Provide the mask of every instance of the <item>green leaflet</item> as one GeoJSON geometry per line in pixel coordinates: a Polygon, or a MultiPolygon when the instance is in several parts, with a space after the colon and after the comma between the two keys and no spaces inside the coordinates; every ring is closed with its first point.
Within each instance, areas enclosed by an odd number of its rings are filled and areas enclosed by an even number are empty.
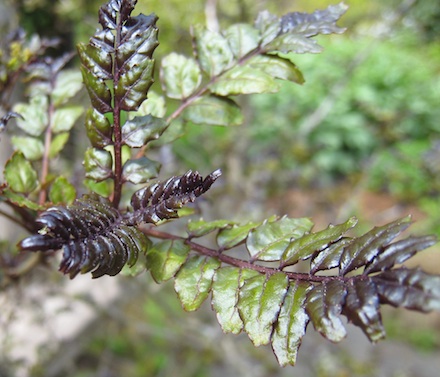
{"type": "Polygon", "coordinates": [[[292,240],[301,237],[312,228],[313,224],[308,218],[292,219],[285,217],[275,221],[265,221],[262,225],[251,231],[246,241],[246,245],[252,260],[275,261],[279,261],[284,252],[292,240]]]}
{"type": "Polygon", "coordinates": [[[5,166],[4,173],[4,177],[7,184],[11,189],[17,193],[21,193],[28,194],[37,188],[38,184],[37,173],[34,169],[31,164],[24,156],[21,152],[15,152],[12,156],[7,162],[5,166]]]}
{"type": "Polygon", "coordinates": [[[11,142],[14,147],[14,149],[22,153],[27,160],[32,161],[38,160],[42,158],[44,151],[44,147],[43,142],[39,139],[34,137],[24,136],[12,136],[11,142]]]}
{"type": "Polygon", "coordinates": [[[291,62],[289,58],[285,57],[281,57],[277,55],[257,55],[250,60],[247,64],[251,67],[259,70],[264,72],[269,75],[275,78],[289,81],[294,82],[298,84],[303,84],[305,81],[303,76],[301,72],[295,64],[291,62]]]}
{"type": "Polygon", "coordinates": [[[237,104],[230,99],[213,96],[205,96],[193,102],[184,112],[183,116],[185,120],[196,124],[220,126],[237,126],[243,123],[243,116],[241,110],[237,104]]]}
{"type": "Polygon", "coordinates": [[[221,249],[226,250],[235,247],[246,239],[250,231],[254,229],[262,224],[261,222],[257,223],[258,222],[252,222],[242,225],[235,224],[230,227],[226,227],[220,230],[217,236],[217,243],[221,249]]]}
{"type": "Polygon", "coordinates": [[[166,281],[174,277],[188,257],[190,249],[183,241],[175,240],[177,241],[166,241],[159,242],[149,249],[146,256],[147,260],[147,267],[155,281],[159,283],[166,281]]]}
{"type": "Polygon", "coordinates": [[[232,51],[226,38],[224,38],[221,34],[211,31],[200,25],[196,25],[192,29],[193,42],[197,53],[197,58],[202,69],[207,73],[210,78],[218,75],[227,69],[231,67],[234,61],[234,56],[232,51]]]}
{"type": "Polygon", "coordinates": [[[270,342],[273,326],[277,319],[280,309],[288,288],[288,277],[283,273],[277,273],[270,276],[259,275],[246,280],[243,286],[240,290],[238,304],[237,306],[244,324],[244,329],[255,346],[265,345],[270,342]]]}
{"type": "Polygon", "coordinates": [[[340,265],[341,274],[344,275],[353,270],[370,262],[380,251],[380,250],[410,225],[410,217],[406,217],[383,226],[374,228],[362,236],[355,239],[345,248],[341,256],[340,265]]]}
{"type": "Polygon", "coordinates": [[[52,99],[53,103],[56,108],[62,105],[75,96],[79,92],[83,85],[82,80],[81,72],[76,70],[70,70],[66,69],[60,72],[59,72],[56,78],[55,86],[51,94],[52,99]]]}
{"type": "Polygon", "coordinates": [[[354,227],[357,223],[357,219],[353,217],[344,223],[335,226],[331,225],[324,230],[317,232],[307,234],[292,241],[283,253],[281,260],[282,266],[286,266],[296,264],[298,261],[308,259],[316,252],[325,248],[339,240],[345,232],[354,227]]]}
{"type": "Polygon", "coordinates": [[[133,148],[137,147],[141,147],[145,145],[150,141],[158,139],[164,130],[166,129],[167,125],[163,119],[154,117],[150,115],[140,116],[126,121],[122,127],[122,138],[124,143],[129,146],[133,148]]]}
{"type": "Polygon", "coordinates": [[[214,277],[212,288],[212,307],[217,314],[217,318],[222,328],[223,332],[236,334],[240,333],[243,328],[243,322],[239,314],[237,305],[239,297],[239,292],[245,280],[258,276],[258,272],[252,270],[242,269],[235,267],[224,267],[218,269],[214,277]]]}
{"type": "Polygon", "coordinates": [[[183,307],[187,311],[193,311],[199,308],[200,306],[208,296],[210,292],[215,271],[220,266],[220,262],[216,259],[208,257],[198,256],[191,256],[181,268],[176,276],[174,287],[183,307]]]}
{"type": "Polygon", "coordinates": [[[98,148],[103,148],[108,145],[112,142],[111,135],[112,137],[112,127],[108,118],[94,108],[90,108],[86,114],[85,124],[87,135],[93,147],[98,148]]]}
{"type": "Polygon", "coordinates": [[[86,177],[92,179],[96,181],[102,181],[112,176],[112,158],[111,153],[105,150],[93,148],[88,148],[85,153],[84,165],[86,173],[86,177]]]}
{"type": "Polygon", "coordinates": [[[113,65],[111,56],[106,49],[101,49],[91,45],[87,45],[80,43],[77,46],[80,59],[82,64],[81,71],[84,83],[87,90],[93,107],[102,114],[112,111],[112,95],[105,81],[112,79],[112,67],[113,65]]]}
{"type": "Polygon", "coordinates": [[[157,162],[149,159],[145,157],[140,157],[142,158],[129,160],[124,164],[123,169],[122,176],[125,181],[128,181],[134,184],[146,183],[151,179],[158,176],[159,170],[161,165],[157,162]]]}
{"type": "Polygon", "coordinates": [[[83,106],[70,106],[68,107],[60,108],[55,111],[53,117],[53,126],[52,131],[55,133],[66,132],[71,130],[78,118],[82,115],[83,111],[83,106]]]}
{"type": "Polygon", "coordinates": [[[310,53],[319,53],[323,51],[323,48],[314,40],[299,34],[285,34],[279,36],[270,43],[265,47],[265,51],[269,52],[274,51],[280,52],[286,54],[291,52],[299,54],[310,53]]]}
{"type": "Polygon", "coordinates": [[[281,30],[281,24],[280,20],[277,16],[272,14],[269,11],[265,10],[259,13],[256,19],[255,23],[255,27],[259,30],[261,38],[261,45],[263,47],[274,40],[281,30]]]}
{"type": "Polygon", "coordinates": [[[10,202],[19,207],[26,208],[36,211],[39,211],[44,209],[44,207],[30,200],[24,196],[13,191],[9,189],[6,188],[1,190],[1,196],[5,198],[10,202]]]}
{"type": "Polygon", "coordinates": [[[346,290],[343,282],[335,280],[331,281],[325,282],[315,287],[308,293],[306,303],[306,309],[308,314],[314,325],[315,329],[332,342],[340,342],[346,335],[346,330],[341,320],[340,315],[342,310],[342,306],[345,304],[346,290]]]}
{"type": "Polygon", "coordinates": [[[298,350],[301,344],[302,338],[305,334],[309,318],[305,309],[305,302],[307,293],[312,287],[309,283],[303,282],[296,282],[290,284],[289,288],[283,302],[272,336],[272,348],[278,361],[281,366],[294,365],[296,361],[298,350]]]}
{"type": "Polygon", "coordinates": [[[242,24],[235,24],[229,27],[224,33],[224,35],[228,41],[230,47],[236,59],[242,58],[252,51],[258,48],[260,38],[259,31],[249,24],[242,24]]]}
{"type": "Polygon", "coordinates": [[[197,221],[189,221],[187,225],[190,238],[191,237],[201,237],[212,232],[217,230],[231,227],[234,223],[230,221],[226,220],[218,220],[207,222],[202,219],[197,221]]]}
{"type": "Polygon", "coordinates": [[[186,98],[193,94],[200,85],[202,81],[202,76],[200,68],[195,60],[176,53],[171,53],[162,59],[161,74],[161,80],[168,97],[181,100],[186,98]]]}
{"type": "Polygon", "coordinates": [[[280,86],[272,76],[262,71],[246,65],[244,66],[239,65],[233,68],[224,74],[213,84],[209,88],[212,93],[222,96],[245,94],[264,93],[274,93],[279,90],[280,86]]]}
{"type": "Polygon", "coordinates": [[[46,96],[42,95],[33,96],[28,104],[22,103],[17,103],[12,109],[23,117],[16,117],[16,125],[29,135],[36,137],[41,135],[48,125],[48,100],[46,96]]]}
{"type": "Polygon", "coordinates": [[[71,204],[75,200],[76,196],[76,190],[74,186],[68,182],[67,178],[60,176],[55,179],[51,186],[49,193],[49,198],[52,203],[57,204],[71,204]]]}
{"type": "Polygon", "coordinates": [[[49,150],[49,156],[50,158],[54,158],[62,151],[68,140],[70,136],[70,132],[64,132],[56,135],[55,136],[52,140],[49,150]]]}

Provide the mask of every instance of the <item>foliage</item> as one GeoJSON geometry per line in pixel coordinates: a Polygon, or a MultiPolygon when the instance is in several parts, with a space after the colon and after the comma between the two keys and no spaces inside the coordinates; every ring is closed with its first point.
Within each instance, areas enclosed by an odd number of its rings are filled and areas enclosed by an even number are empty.
{"type": "Polygon", "coordinates": [[[100,28],[88,42],[78,44],[82,78],[92,106],[85,113],[86,134],[92,146],[84,152],[84,176],[92,192],[77,199],[77,190],[67,177],[54,177],[49,163],[64,147],[73,126],[84,109],[66,104],[79,89],[77,73],[62,69],[72,56],[39,60],[32,66],[29,102],[16,104],[13,112],[1,119],[4,124],[17,113],[16,124],[26,135],[12,141],[16,149],[4,168],[4,182],[0,188],[1,200],[15,211],[11,219],[33,234],[19,242],[18,247],[23,254],[40,251],[49,256],[53,250],[64,249],[59,270],[73,278],[79,273],[92,273],[92,277],[118,274],[124,266],[146,265],[157,284],[173,278],[175,290],[184,310],[195,311],[211,294],[211,303],[224,332],[246,332],[255,346],[271,344],[280,365],[294,365],[301,341],[310,322],[326,338],[334,342],[342,340],[346,333],[341,314],[362,330],[374,343],[385,336],[379,306],[387,304],[425,312],[440,309],[440,277],[400,266],[408,259],[436,242],[434,236],[411,237],[391,242],[411,224],[407,217],[373,229],[358,237],[346,235],[357,223],[356,218],[312,232],[313,223],[307,218],[272,217],[263,221],[240,224],[227,220],[189,222],[187,238],[161,231],[142,223],[158,225],[179,216],[181,208],[208,191],[220,175],[219,169],[205,177],[193,171],[139,188],[159,175],[160,163],[154,160],[154,142],[173,141],[184,123],[208,126],[233,126],[243,123],[243,114],[235,96],[278,92],[281,80],[303,84],[303,75],[293,61],[294,54],[317,53],[323,49],[313,36],[344,32],[336,23],[347,9],[342,3],[311,13],[291,13],[278,17],[267,11],[260,12],[253,24],[234,24],[222,32],[214,32],[201,25],[192,27],[193,57],[172,52],[161,60],[160,77],[164,97],[151,92],[155,63],[154,52],[159,43],[155,14],[132,16],[136,0],[111,0],[99,9],[100,28]],[[214,233],[217,248],[209,248],[193,240],[214,233]],[[233,251],[245,247],[248,258],[238,259],[233,251]],[[129,209],[124,204],[124,196],[134,187],[129,209]],[[296,272],[296,265],[307,265],[307,272],[296,272]]]}

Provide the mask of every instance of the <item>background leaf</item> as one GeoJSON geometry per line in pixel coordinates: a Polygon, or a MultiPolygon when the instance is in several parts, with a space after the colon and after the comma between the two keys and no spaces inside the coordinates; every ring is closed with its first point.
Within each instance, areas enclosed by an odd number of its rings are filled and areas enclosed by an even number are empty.
{"type": "Polygon", "coordinates": [[[150,115],[135,117],[132,119],[126,121],[122,127],[122,134],[123,142],[127,145],[133,148],[136,147],[141,147],[145,145],[150,141],[158,139],[164,130],[166,129],[167,125],[163,119],[157,118],[150,115]]]}
{"type": "Polygon", "coordinates": [[[235,102],[229,99],[212,96],[203,97],[193,102],[184,112],[183,116],[185,120],[197,124],[220,126],[237,126],[243,123],[243,116],[239,107],[235,102]]]}
{"type": "Polygon", "coordinates": [[[4,173],[5,180],[9,187],[15,192],[20,193],[28,194],[37,188],[38,184],[37,173],[33,168],[31,164],[24,156],[21,152],[15,152],[12,156],[7,162],[5,166],[4,173]]]}
{"type": "Polygon", "coordinates": [[[16,118],[16,123],[18,127],[28,134],[36,137],[41,135],[48,125],[48,118],[47,114],[48,108],[48,101],[46,96],[41,95],[39,96],[33,96],[28,104],[24,103],[18,103],[13,107],[14,111],[23,116],[16,118]]]}
{"type": "Polygon", "coordinates": [[[27,160],[32,161],[38,160],[42,158],[44,151],[44,147],[43,142],[39,139],[33,137],[23,136],[11,136],[11,142],[14,147],[14,149],[20,151],[24,155],[27,160]]]}
{"type": "Polygon", "coordinates": [[[52,131],[56,133],[70,131],[79,117],[83,114],[83,106],[70,106],[68,107],[60,108],[55,111],[53,117],[53,124],[52,131]]]}
{"type": "Polygon", "coordinates": [[[235,24],[231,26],[225,30],[224,35],[228,41],[230,47],[236,59],[242,58],[252,51],[258,48],[260,38],[259,31],[252,26],[248,24],[241,23],[239,24],[235,24]]]}
{"type": "Polygon", "coordinates": [[[72,204],[76,197],[76,191],[75,187],[71,184],[69,182],[65,177],[61,176],[56,178],[52,184],[49,193],[49,198],[52,203],[57,204],[72,204]]]}
{"type": "Polygon", "coordinates": [[[193,94],[200,85],[202,81],[202,76],[200,68],[195,60],[176,53],[172,53],[163,58],[161,68],[161,82],[168,97],[181,100],[186,98],[193,94]]]}

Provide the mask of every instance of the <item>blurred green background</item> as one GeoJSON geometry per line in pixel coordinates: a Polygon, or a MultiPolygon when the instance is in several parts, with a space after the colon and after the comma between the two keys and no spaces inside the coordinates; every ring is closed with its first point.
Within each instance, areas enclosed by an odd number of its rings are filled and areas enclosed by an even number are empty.
{"type": "MultiPolygon", "coordinates": [[[[347,27],[346,34],[321,38],[325,51],[319,55],[299,55],[294,59],[307,80],[303,86],[285,83],[278,94],[252,96],[240,100],[247,121],[240,128],[222,128],[187,125],[185,136],[164,150],[169,164],[164,170],[172,172],[193,168],[205,172],[221,167],[224,171],[224,187],[217,192],[216,200],[206,217],[245,218],[287,213],[291,216],[311,216],[320,228],[356,213],[366,227],[412,213],[417,222],[412,231],[440,233],[440,2],[436,0],[346,0],[350,8],[340,24],[347,27]]],[[[146,275],[133,280],[123,278],[124,288],[131,294],[115,303],[118,308],[99,315],[86,341],[80,342],[69,363],[52,376],[215,376],[219,375],[285,376],[379,376],[382,365],[375,365],[375,354],[362,360],[351,358],[344,348],[321,351],[309,345],[299,351],[306,363],[298,369],[279,370],[269,349],[254,349],[244,337],[222,336],[208,305],[196,315],[183,313],[169,284],[158,288],[146,275]],[[321,355],[318,360],[306,355],[308,348],[321,355]]],[[[265,9],[280,15],[290,11],[311,11],[335,3],[328,0],[222,0],[139,0],[136,12],[155,13],[159,16],[160,45],[156,52],[157,59],[172,51],[189,54],[191,50],[189,28],[191,24],[206,22],[223,26],[238,22],[251,22],[259,11],[265,9]],[[216,8],[217,18],[213,16],[212,7],[216,8]]],[[[20,23],[29,33],[63,37],[63,50],[73,50],[76,42],[87,40],[97,27],[97,11],[102,2],[97,0],[3,0],[3,6],[13,11],[8,28],[20,23]]],[[[409,316],[392,311],[385,320],[391,338],[408,344],[417,351],[438,355],[440,348],[440,317],[409,316]]],[[[439,274],[440,262],[434,251],[413,262],[439,274]]],[[[47,376],[47,366],[54,363],[52,355],[33,371],[34,376],[47,376]]],[[[397,376],[420,376],[425,374],[393,374],[397,376]]],[[[160,94],[159,84],[152,89],[160,94]]]]}

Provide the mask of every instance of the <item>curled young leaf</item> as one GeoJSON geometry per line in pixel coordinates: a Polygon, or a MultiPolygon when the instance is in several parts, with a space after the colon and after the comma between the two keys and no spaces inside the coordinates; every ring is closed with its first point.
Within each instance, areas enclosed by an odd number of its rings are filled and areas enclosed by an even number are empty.
{"type": "Polygon", "coordinates": [[[161,220],[174,218],[178,216],[177,210],[181,208],[187,203],[192,202],[207,191],[221,174],[220,170],[216,170],[204,179],[198,172],[188,171],[185,175],[173,177],[164,182],[160,182],[144,188],[134,193],[131,199],[131,204],[134,211],[126,215],[127,221],[132,224],[137,224],[143,222],[152,223],[156,223],[161,220]]]}
{"type": "Polygon", "coordinates": [[[149,246],[149,241],[144,234],[134,227],[125,225],[118,211],[105,198],[94,196],[85,196],[66,207],[60,206],[50,208],[38,217],[37,224],[42,228],[39,234],[30,236],[19,243],[19,249],[27,251],[45,251],[63,248],[63,256],[59,270],[73,278],[79,273],[92,272],[92,276],[96,278],[105,274],[110,275],[115,275],[119,273],[125,264],[133,266],[141,252],[145,253],[149,246]]]}

